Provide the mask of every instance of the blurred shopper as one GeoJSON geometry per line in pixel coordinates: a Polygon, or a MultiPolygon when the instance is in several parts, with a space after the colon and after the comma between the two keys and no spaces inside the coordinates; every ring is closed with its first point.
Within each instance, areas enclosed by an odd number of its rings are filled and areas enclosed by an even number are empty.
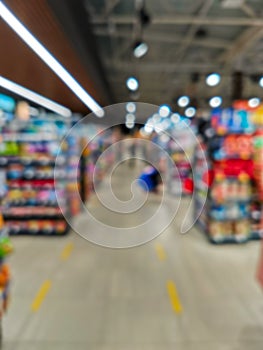
{"type": "Polygon", "coordinates": [[[143,171],[140,176],[139,179],[140,180],[139,183],[143,190],[148,192],[158,193],[158,187],[161,183],[161,177],[157,169],[152,166],[147,166],[143,171]]]}

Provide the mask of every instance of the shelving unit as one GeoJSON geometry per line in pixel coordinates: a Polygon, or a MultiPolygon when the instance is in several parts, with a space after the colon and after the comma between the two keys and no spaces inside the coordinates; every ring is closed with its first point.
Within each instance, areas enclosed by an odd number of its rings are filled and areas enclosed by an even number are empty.
{"type": "MultiPolygon", "coordinates": [[[[12,252],[13,248],[9,238],[9,233],[4,221],[3,216],[1,211],[0,213],[0,348],[2,343],[2,319],[6,310],[7,312],[10,296],[10,271],[9,267],[6,262],[6,257],[12,252]]],[[[7,189],[5,185],[5,173],[0,170],[0,201],[1,204],[6,194],[7,189]]]]}
{"type": "Polygon", "coordinates": [[[263,106],[259,107],[254,115],[254,122],[257,126],[257,130],[254,136],[254,159],[253,157],[254,165],[254,172],[256,192],[252,213],[252,233],[255,238],[259,236],[263,239],[263,106]]]}
{"type": "Polygon", "coordinates": [[[206,142],[208,144],[201,143],[201,148],[206,154],[208,168],[204,167],[204,159],[200,160],[199,153],[200,149],[196,151],[195,170],[198,179],[195,184],[196,189],[195,194],[195,209],[197,212],[200,208],[200,203],[204,202],[202,195],[207,191],[208,195],[205,206],[197,222],[202,229],[206,232],[210,241],[214,243],[243,243],[249,240],[260,238],[260,233],[253,218],[257,209],[256,201],[257,201],[254,184],[253,141],[254,126],[252,122],[252,112],[245,109],[228,108],[224,110],[217,109],[212,112],[211,121],[211,126],[214,133],[213,137],[206,142]]]}
{"type": "Polygon", "coordinates": [[[179,127],[175,124],[174,128],[169,131],[172,136],[168,144],[168,153],[173,161],[172,167],[169,171],[169,177],[167,183],[169,189],[171,194],[177,196],[181,195],[184,196],[191,195],[193,192],[193,173],[192,169],[194,152],[196,141],[195,137],[193,137],[195,133],[194,128],[192,122],[190,125],[183,127],[179,127]]]}
{"type": "Polygon", "coordinates": [[[169,124],[165,132],[153,136],[152,141],[160,147],[159,151],[152,152],[152,150],[148,150],[147,157],[154,164],[159,164],[164,182],[167,189],[172,196],[187,196],[193,194],[193,173],[192,169],[196,140],[195,136],[196,132],[194,124],[189,118],[180,117],[176,122],[166,120],[169,124]]]}
{"type": "Polygon", "coordinates": [[[80,166],[80,191],[83,202],[87,201],[90,194],[94,190],[94,186],[98,186],[104,177],[107,171],[112,164],[114,164],[115,157],[114,148],[107,150],[113,143],[113,134],[111,130],[101,131],[104,129],[98,125],[90,125],[87,127],[82,127],[82,130],[77,134],[81,135],[80,141],[82,153],[81,152],[79,168],[80,166]]]}
{"type": "MultiPolygon", "coordinates": [[[[0,148],[0,165],[5,174],[7,190],[7,194],[2,204],[2,212],[8,229],[11,235],[17,234],[50,235],[62,235],[66,233],[68,229],[68,225],[64,219],[56,198],[56,190],[61,197],[65,198],[63,205],[68,207],[68,195],[67,188],[69,180],[67,148],[57,157],[58,151],[60,147],[61,137],[57,124],[52,121],[44,121],[36,120],[36,123],[32,122],[27,124],[22,130],[15,128],[15,131],[11,125],[3,130],[0,148]],[[56,178],[58,181],[55,188],[54,170],[56,166],[56,178]]],[[[64,132],[67,129],[63,124],[64,132]]]]}

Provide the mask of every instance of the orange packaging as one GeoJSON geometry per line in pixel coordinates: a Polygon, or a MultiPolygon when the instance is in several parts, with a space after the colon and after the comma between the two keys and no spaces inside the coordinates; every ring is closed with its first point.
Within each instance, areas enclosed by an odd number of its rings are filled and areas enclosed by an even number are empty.
{"type": "Polygon", "coordinates": [[[0,230],[3,228],[4,224],[3,217],[1,213],[0,214],[0,230]]]}

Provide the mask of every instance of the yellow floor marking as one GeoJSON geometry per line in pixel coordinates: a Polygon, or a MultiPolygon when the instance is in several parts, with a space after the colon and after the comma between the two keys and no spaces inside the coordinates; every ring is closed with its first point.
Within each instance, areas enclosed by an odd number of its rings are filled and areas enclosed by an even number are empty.
{"type": "Polygon", "coordinates": [[[158,257],[160,261],[164,261],[166,259],[166,255],[165,251],[163,247],[160,243],[157,243],[155,246],[156,252],[158,257]]]}
{"type": "Polygon", "coordinates": [[[183,310],[179,297],[177,291],[176,287],[173,281],[169,280],[167,283],[167,288],[168,294],[170,298],[170,300],[172,307],[173,311],[177,313],[181,313],[183,310]]]}
{"type": "Polygon", "coordinates": [[[68,243],[64,248],[61,254],[61,260],[67,260],[70,256],[72,252],[73,248],[73,243],[68,243]]]}
{"type": "Polygon", "coordinates": [[[51,287],[51,282],[50,280],[46,280],[42,285],[37,294],[31,306],[32,311],[34,311],[34,312],[38,311],[42,304],[47,294],[51,287]]]}

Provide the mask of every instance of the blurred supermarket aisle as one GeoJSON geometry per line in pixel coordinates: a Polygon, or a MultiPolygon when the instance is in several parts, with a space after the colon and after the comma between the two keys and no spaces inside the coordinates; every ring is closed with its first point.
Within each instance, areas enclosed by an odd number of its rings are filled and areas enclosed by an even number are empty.
{"type": "MultiPolygon", "coordinates": [[[[5,341],[3,350],[114,350],[243,350],[263,350],[263,295],[254,278],[259,248],[258,241],[243,245],[215,246],[208,243],[204,236],[194,228],[186,235],[179,235],[178,230],[180,221],[189,203],[188,199],[184,199],[176,220],[158,239],[137,248],[118,250],[103,248],[90,243],[73,233],[63,238],[55,237],[14,237],[15,254],[9,259],[13,273],[12,303],[4,324],[5,341]]],[[[130,182],[138,169],[123,163],[122,167],[114,174],[119,196],[124,199],[130,196],[130,182]]],[[[106,217],[94,196],[90,202],[95,215],[106,217]]],[[[154,210],[158,203],[158,196],[150,198],[148,202],[149,210],[154,210]]],[[[118,225],[126,224],[126,217],[120,215],[118,225]]],[[[85,227],[89,230],[89,222],[84,222],[85,227]]],[[[102,184],[101,191],[105,190],[102,184]]]]}

